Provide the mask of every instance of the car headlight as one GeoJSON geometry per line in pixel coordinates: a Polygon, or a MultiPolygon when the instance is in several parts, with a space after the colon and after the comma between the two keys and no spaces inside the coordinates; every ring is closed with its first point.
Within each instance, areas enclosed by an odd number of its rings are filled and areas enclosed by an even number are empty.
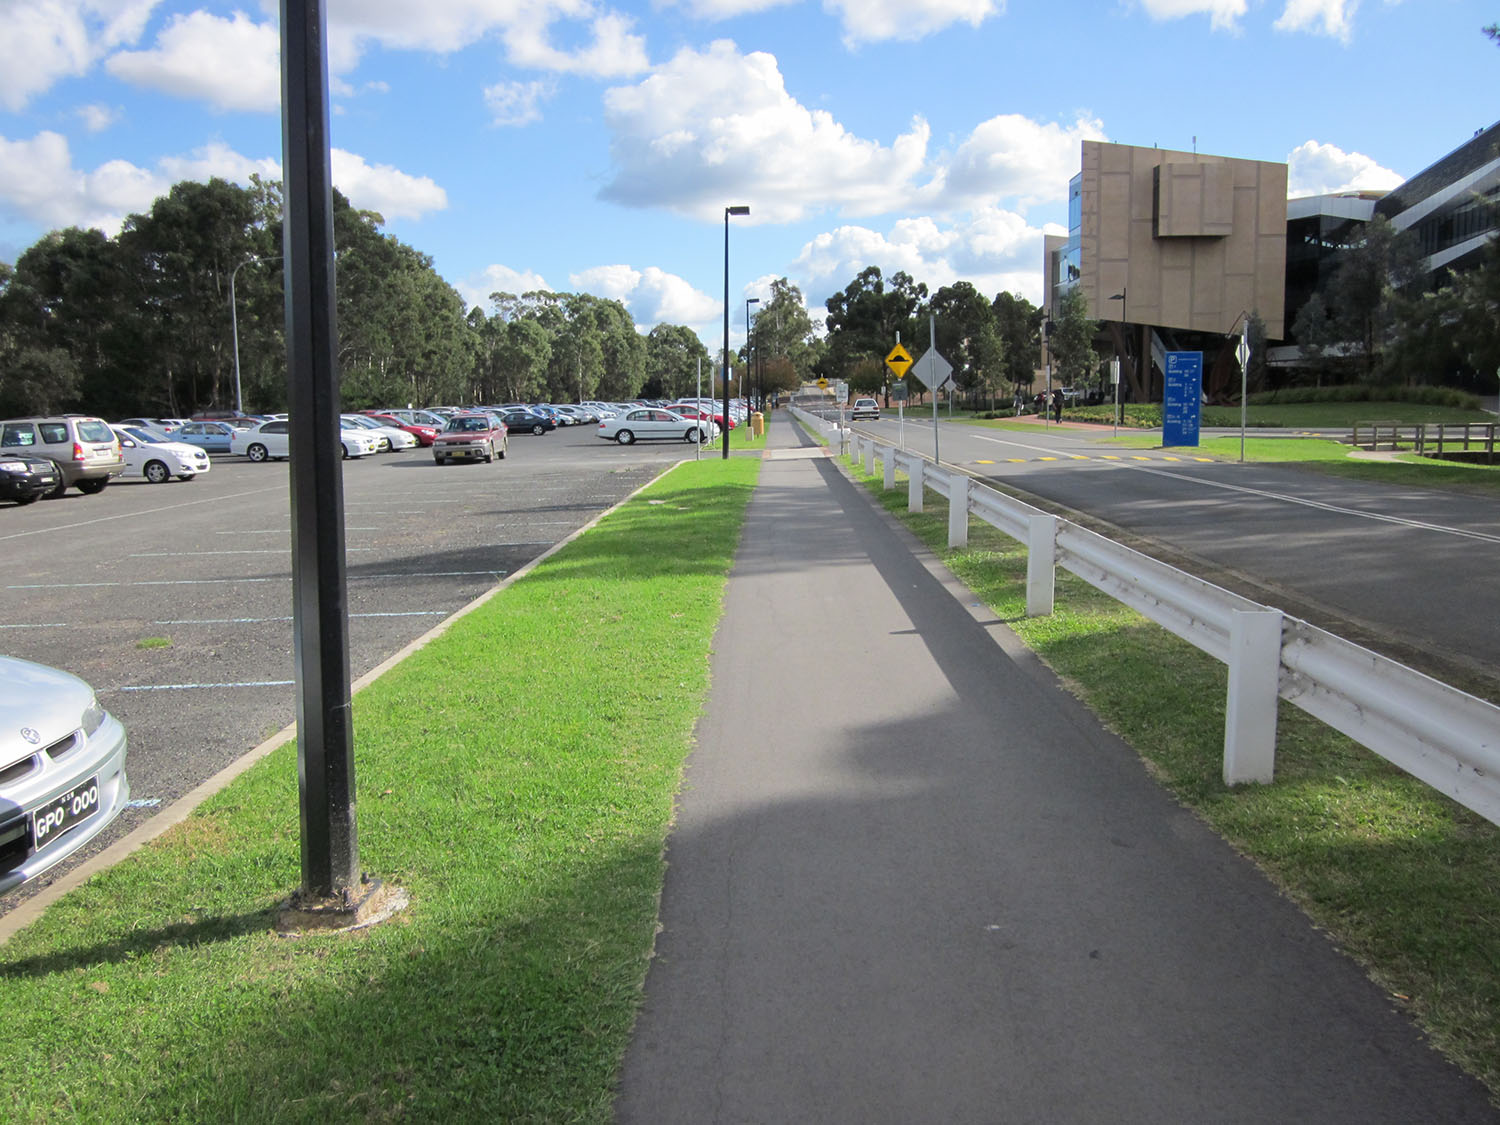
{"type": "Polygon", "coordinates": [[[19,461],[0,461],[0,471],[12,473],[23,473],[27,471],[27,466],[25,462],[19,461]]]}
{"type": "Polygon", "coordinates": [[[83,712],[81,725],[86,736],[92,736],[103,724],[107,716],[106,710],[98,703],[97,698],[91,698],[90,702],[83,712]]]}

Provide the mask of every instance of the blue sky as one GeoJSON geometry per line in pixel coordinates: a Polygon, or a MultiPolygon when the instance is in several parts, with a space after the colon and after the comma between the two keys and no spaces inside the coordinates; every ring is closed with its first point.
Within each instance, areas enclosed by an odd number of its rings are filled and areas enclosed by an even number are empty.
{"type": "MultiPolygon", "coordinates": [[[[800,286],[813,313],[867,265],[909,272],[933,288],[959,280],[1040,299],[1042,233],[1064,229],[1067,181],[1078,169],[1084,138],[1289,162],[1292,194],[1396,185],[1500,118],[1500,50],[1479,29],[1500,20],[1498,0],[668,0],[614,4],[583,0],[328,0],[335,181],[356,205],[383,213],[387,231],[432,256],[439,273],[475,304],[497,289],[587,291],[624,301],[643,331],[661,320],[686,324],[715,341],[722,314],[724,206],[750,205],[731,230],[732,336],[743,337],[744,301],[784,275],[800,286]]],[[[193,3],[189,0],[0,0],[0,260],[10,261],[50,228],[95,225],[109,233],[179,179],[281,174],[277,4],[193,3]]]]}

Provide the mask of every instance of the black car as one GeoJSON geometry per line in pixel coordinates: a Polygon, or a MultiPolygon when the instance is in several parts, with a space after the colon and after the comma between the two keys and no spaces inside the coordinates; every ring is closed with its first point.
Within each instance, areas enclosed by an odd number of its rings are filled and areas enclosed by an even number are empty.
{"type": "Polygon", "coordinates": [[[530,433],[540,435],[556,428],[555,422],[540,414],[524,410],[508,410],[500,415],[511,433],[530,433]]]}
{"type": "Polygon", "coordinates": [[[29,504],[47,493],[57,489],[60,481],[60,469],[51,459],[27,457],[0,456],[0,499],[14,500],[18,505],[29,504]]]}

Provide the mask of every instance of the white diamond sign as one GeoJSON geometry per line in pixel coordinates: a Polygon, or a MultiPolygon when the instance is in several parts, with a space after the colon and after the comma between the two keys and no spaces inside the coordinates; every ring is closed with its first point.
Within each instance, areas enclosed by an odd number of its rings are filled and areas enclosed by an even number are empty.
{"type": "Polygon", "coordinates": [[[933,349],[929,349],[910,369],[910,374],[915,377],[928,389],[940,388],[947,382],[952,371],[951,364],[933,349]]]}

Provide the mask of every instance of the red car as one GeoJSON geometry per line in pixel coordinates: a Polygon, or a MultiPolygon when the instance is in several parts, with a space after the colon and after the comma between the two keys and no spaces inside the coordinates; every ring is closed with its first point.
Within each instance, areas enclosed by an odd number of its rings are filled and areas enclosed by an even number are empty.
{"type": "MultiPolygon", "coordinates": [[[[692,420],[705,421],[712,421],[724,429],[724,417],[722,412],[709,413],[698,406],[693,404],[677,404],[667,407],[671,412],[692,420]]],[[[732,430],[736,426],[736,422],[731,418],[728,428],[732,430]]]]}
{"type": "Polygon", "coordinates": [[[417,440],[421,447],[432,446],[439,431],[436,427],[405,421],[394,415],[372,410],[366,410],[359,412],[383,425],[398,428],[412,434],[417,440]]]}
{"type": "Polygon", "coordinates": [[[451,460],[481,460],[488,463],[496,459],[504,459],[508,451],[508,427],[498,415],[482,412],[471,412],[454,415],[443,430],[437,436],[432,446],[435,463],[441,465],[451,460]]]}

